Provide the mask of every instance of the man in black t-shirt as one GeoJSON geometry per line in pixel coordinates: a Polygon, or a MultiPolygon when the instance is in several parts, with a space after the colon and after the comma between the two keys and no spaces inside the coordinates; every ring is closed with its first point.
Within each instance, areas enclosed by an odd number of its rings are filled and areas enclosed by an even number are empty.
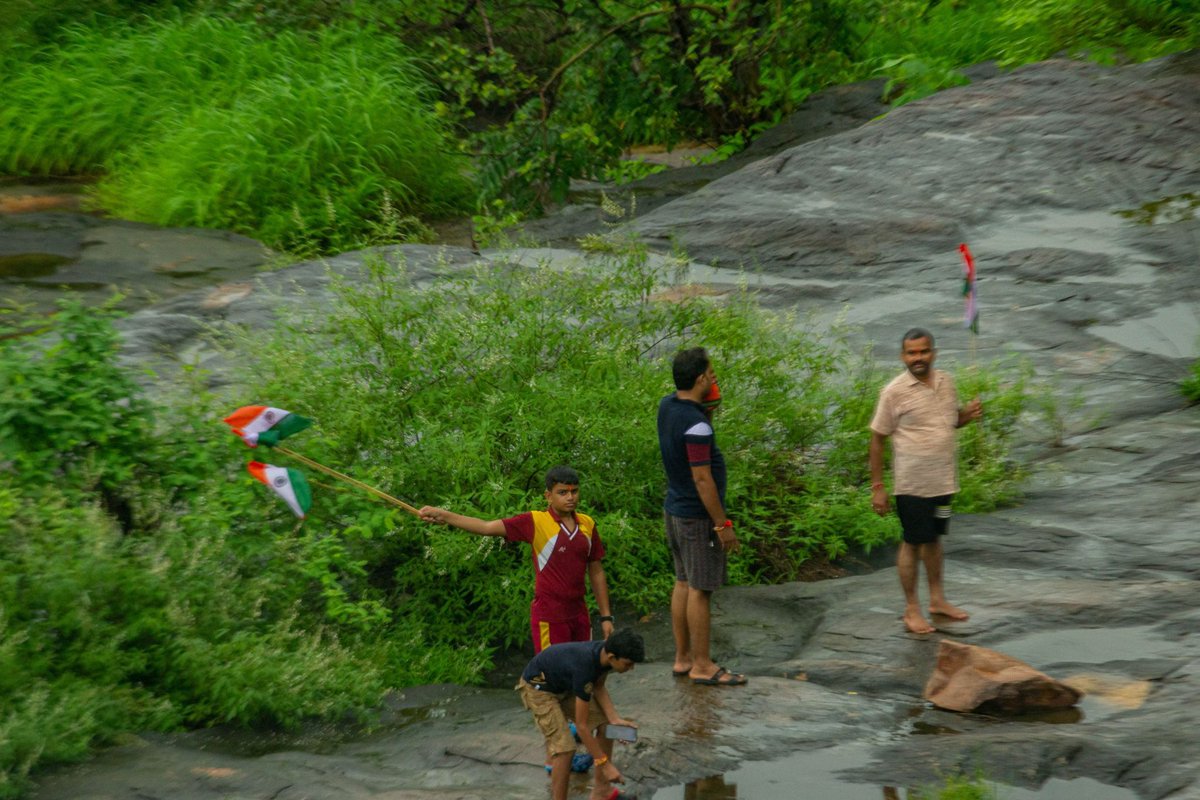
{"type": "Polygon", "coordinates": [[[613,787],[612,783],[623,783],[623,776],[612,761],[612,740],[605,735],[602,726],[606,723],[636,727],[634,723],[620,717],[607,690],[606,679],[610,672],[625,673],[644,660],[644,643],[639,635],[628,630],[620,630],[605,640],[589,642],[573,642],[553,645],[541,651],[527,665],[517,686],[524,704],[533,714],[535,722],[545,737],[547,752],[551,754],[551,784],[553,800],[566,800],[571,763],[576,747],[567,722],[573,721],[582,744],[593,758],[596,771],[592,800],[624,800],[629,797],[613,787]]]}
{"type": "Polygon", "coordinates": [[[694,348],[677,353],[672,366],[676,392],[660,400],[657,423],[661,456],[668,483],[664,509],[666,536],[673,560],[676,581],[671,595],[671,618],[676,649],[673,670],[677,677],[689,676],[694,684],[717,686],[745,685],[746,678],[717,665],[710,656],[711,595],[726,579],[726,553],[738,550],[739,542],[724,507],[726,467],[704,402],[716,393],[716,375],[704,348],[694,348]]]}

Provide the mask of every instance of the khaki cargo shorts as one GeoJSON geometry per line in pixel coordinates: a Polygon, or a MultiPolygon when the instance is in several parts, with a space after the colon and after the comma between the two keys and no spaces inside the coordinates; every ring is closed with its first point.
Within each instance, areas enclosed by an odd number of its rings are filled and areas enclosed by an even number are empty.
{"type": "MultiPolygon", "coordinates": [[[[548,754],[574,753],[576,749],[576,742],[568,727],[568,721],[574,720],[575,710],[575,696],[571,693],[555,693],[540,691],[522,678],[515,688],[519,692],[524,706],[531,711],[537,726],[545,738],[548,754]]],[[[593,697],[589,704],[588,729],[594,731],[608,721],[593,697]]]]}

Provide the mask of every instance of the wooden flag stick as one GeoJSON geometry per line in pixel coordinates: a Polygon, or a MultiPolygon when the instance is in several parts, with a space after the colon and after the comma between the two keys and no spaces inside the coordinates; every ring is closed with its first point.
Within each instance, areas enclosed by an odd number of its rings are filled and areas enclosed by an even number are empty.
{"type": "Polygon", "coordinates": [[[411,505],[376,488],[364,483],[288,449],[280,446],[275,446],[273,449],[297,460],[304,464],[356,487],[401,508],[415,516],[420,516],[419,511],[411,505]]]}

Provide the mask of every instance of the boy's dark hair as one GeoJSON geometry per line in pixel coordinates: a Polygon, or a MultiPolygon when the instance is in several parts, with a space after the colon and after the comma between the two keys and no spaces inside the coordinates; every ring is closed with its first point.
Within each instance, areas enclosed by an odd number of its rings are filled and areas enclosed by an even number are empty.
{"type": "Polygon", "coordinates": [[[705,349],[701,347],[695,347],[677,353],[673,361],[673,377],[676,390],[686,391],[694,388],[697,379],[704,374],[710,365],[710,361],[705,349]]]}
{"type": "Polygon", "coordinates": [[[613,633],[606,641],[604,648],[611,657],[626,658],[636,663],[641,663],[645,661],[645,653],[643,637],[629,629],[622,629],[613,633]]]}
{"type": "Polygon", "coordinates": [[[571,467],[564,465],[560,465],[552,468],[546,473],[545,480],[545,487],[547,491],[552,490],[556,484],[563,484],[571,486],[579,486],[580,480],[578,473],[571,467]]]}
{"type": "Polygon", "coordinates": [[[915,327],[908,330],[902,337],[901,348],[903,352],[905,342],[923,338],[928,338],[931,349],[935,346],[935,341],[932,333],[925,329],[919,327],[915,327]]]}

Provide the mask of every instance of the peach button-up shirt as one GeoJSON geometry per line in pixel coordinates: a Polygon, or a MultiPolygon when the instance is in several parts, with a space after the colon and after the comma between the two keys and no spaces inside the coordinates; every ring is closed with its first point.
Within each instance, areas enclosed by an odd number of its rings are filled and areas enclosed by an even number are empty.
{"type": "Polygon", "coordinates": [[[958,400],[952,376],[934,368],[928,386],[906,370],[892,380],[883,388],[870,426],[871,430],[892,440],[894,494],[924,497],[936,497],[955,493],[958,489],[956,449],[956,432],[958,421],[958,400]]]}

